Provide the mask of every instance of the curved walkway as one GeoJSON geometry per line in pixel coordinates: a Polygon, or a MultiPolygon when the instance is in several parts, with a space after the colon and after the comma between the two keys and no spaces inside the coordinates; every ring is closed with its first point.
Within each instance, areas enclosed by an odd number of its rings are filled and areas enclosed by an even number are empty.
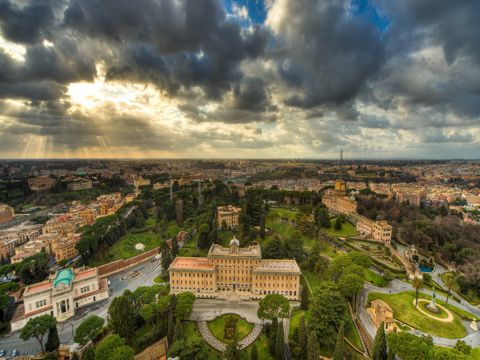
{"type": "MultiPolygon", "coordinates": [[[[226,344],[218,339],[212,334],[208,328],[206,321],[198,322],[198,328],[200,333],[205,341],[212,347],[216,350],[220,352],[224,352],[227,348],[227,344],[226,344]]],[[[261,333],[263,328],[263,324],[256,323],[254,327],[250,333],[246,337],[239,341],[239,346],[240,350],[244,349],[253,343],[258,337],[261,333]]]]}
{"type": "MultiPolygon", "coordinates": [[[[448,323],[453,321],[453,316],[451,312],[443,306],[438,304],[436,304],[436,306],[447,313],[447,318],[443,318],[437,317],[433,315],[422,309],[422,307],[418,306],[415,308],[419,311],[425,315],[435,320],[448,323]]],[[[430,301],[425,299],[418,299],[418,304],[423,303],[430,303],[430,301]]],[[[415,306],[415,300],[414,298],[413,302],[414,308],[415,306]]]]}

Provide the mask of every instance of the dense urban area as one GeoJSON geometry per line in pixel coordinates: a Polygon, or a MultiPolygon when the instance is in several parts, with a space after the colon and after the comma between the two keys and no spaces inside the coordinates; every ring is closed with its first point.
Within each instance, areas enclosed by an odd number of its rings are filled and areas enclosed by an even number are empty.
{"type": "Polygon", "coordinates": [[[338,161],[294,160],[14,160],[0,162],[0,358],[113,360],[146,359],[332,359],[480,359],[480,336],[478,330],[480,311],[480,161],[348,161],[340,156],[338,161]]]}

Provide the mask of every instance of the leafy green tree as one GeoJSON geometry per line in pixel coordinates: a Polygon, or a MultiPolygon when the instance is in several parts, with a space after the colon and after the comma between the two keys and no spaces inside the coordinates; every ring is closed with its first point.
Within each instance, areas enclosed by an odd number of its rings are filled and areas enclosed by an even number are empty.
{"type": "Polygon", "coordinates": [[[258,360],[258,352],[257,348],[255,344],[253,344],[250,352],[250,360],[258,360]]]}
{"type": "Polygon", "coordinates": [[[276,359],[280,359],[282,360],[285,358],[284,351],[284,330],[283,323],[281,320],[278,324],[276,333],[275,354],[276,359]]]}
{"type": "Polygon", "coordinates": [[[278,294],[267,294],[259,303],[259,308],[257,314],[260,319],[266,319],[271,320],[281,318],[286,318],[289,313],[289,300],[282,295],[278,294]]]}
{"type": "Polygon", "coordinates": [[[303,310],[307,310],[309,305],[309,290],[306,284],[302,286],[301,295],[301,299],[300,308],[303,310]]]}
{"type": "Polygon", "coordinates": [[[51,328],[50,328],[45,346],[46,351],[49,352],[55,351],[60,346],[60,342],[56,325],[51,328]]]}
{"type": "Polygon", "coordinates": [[[466,344],[465,341],[461,340],[458,340],[455,345],[454,348],[456,350],[461,353],[465,355],[470,355],[471,353],[472,347],[466,344]]]}
{"type": "Polygon", "coordinates": [[[153,327],[155,327],[156,307],[156,303],[150,303],[148,304],[144,304],[139,310],[139,314],[145,322],[150,324],[153,327]]]}
{"type": "Polygon", "coordinates": [[[133,305],[125,295],[114,298],[108,309],[108,323],[112,330],[112,332],[117,334],[124,338],[129,339],[132,335],[134,331],[135,327],[135,320],[136,314],[133,305]]]}
{"type": "Polygon", "coordinates": [[[320,347],[317,338],[316,332],[314,331],[310,331],[307,342],[307,359],[310,360],[318,360],[320,357],[320,347]]]}
{"type": "Polygon", "coordinates": [[[91,341],[96,337],[103,327],[105,320],[95,315],[90,315],[76,328],[75,332],[74,341],[79,344],[84,345],[89,341],[91,341]]]}
{"type": "Polygon", "coordinates": [[[169,343],[173,343],[175,335],[175,325],[176,325],[174,316],[173,312],[170,312],[168,316],[167,338],[169,342],[169,343]]]}
{"type": "Polygon", "coordinates": [[[331,224],[330,223],[330,218],[328,212],[329,211],[325,208],[323,207],[319,209],[317,217],[317,223],[319,227],[330,228],[331,224]]]}
{"type": "Polygon", "coordinates": [[[56,326],[56,320],[53,316],[49,315],[44,315],[29,319],[27,323],[22,330],[20,334],[20,338],[25,341],[33,337],[39,342],[41,348],[41,352],[44,353],[45,349],[43,342],[44,337],[50,329],[56,326]]]}
{"type": "Polygon", "coordinates": [[[452,288],[455,284],[455,274],[452,272],[448,272],[443,275],[442,279],[444,283],[447,287],[448,291],[446,299],[446,304],[448,304],[449,298],[451,295],[451,290],[452,288]]]}
{"type": "Polygon", "coordinates": [[[412,285],[415,290],[416,296],[415,307],[419,306],[418,305],[419,290],[423,288],[423,281],[421,278],[417,277],[415,277],[412,282],[412,285]]]}
{"type": "Polygon", "coordinates": [[[333,356],[333,360],[344,360],[345,356],[345,352],[344,333],[344,322],[342,322],[339,329],[337,336],[337,338],[334,355],[333,356]]]}
{"type": "Polygon", "coordinates": [[[347,308],[345,299],[336,285],[330,282],[323,282],[318,288],[314,289],[312,296],[311,296],[309,309],[310,317],[309,327],[317,333],[320,345],[329,346],[333,345],[336,333],[336,330],[345,319],[347,308]]]}
{"type": "Polygon", "coordinates": [[[378,329],[374,342],[374,343],[372,356],[373,360],[387,360],[388,355],[387,342],[384,326],[383,321],[378,329]]]}
{"type": "Polygon", "coordinates": [[[223,359],[226,360],[240,360],[240,351],[238,341],[238,336],[239,335],[235,334],[232,340],[232,341],[227,347],[223,355],[223,359]]]}
{"type": "Polygon", "coordinates": [[[208,353],[204,343],[203,339],[196,336],[192,337],[188,339],[177,340],[173,343],[168,352],[170,357],[178,357],[183,360],[187,360],[208,359],[208,353]]]}
{"type": "Polygon", "coordinates": [[[356,300],[356,296],[363,287],[364,283],[364,279],[356,273],[343,273],[339,280],[338,286],[341,292],[345,298],[350,300],[353,299],[353,307],[355,310],[356,300]]]}
{"type": "Polygon", "coordinates": [[[129,360],[133,359],[133,349],[131,353],[132,356],[130,357],[129,347],[125,345],[125,340],[117,334],[112,334],[103,339],[96,347],[95,352],[95,360],[113,360],[111,359],[120,360],[124,359],[120,356],[126,356],[124,360],[129,360]]]}
{"type": "Polygon", "coordinates": [[[193,308],[193,304],[195,300],[195,295],[190,292],[184,292],[176,295],[176,302],[175,306],[174,315],[176,320],[188,320],[190,317],[193,308]]]}
{"type": "Polygon", "coordinates": [[[42,281],[48,276],[48,267],[49,257],[44,251],[27,258],[17,265],[17,274],[23,283],[27,285],[42,281]]]}

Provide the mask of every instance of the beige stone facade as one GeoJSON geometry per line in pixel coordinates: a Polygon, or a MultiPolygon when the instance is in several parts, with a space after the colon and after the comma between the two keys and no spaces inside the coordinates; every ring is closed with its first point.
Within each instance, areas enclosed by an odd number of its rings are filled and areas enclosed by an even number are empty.
{"type": "Polygon", "coordinates": [[[383,322],[384,328],[386,332],[398,332],[398,327],[395,321],[394,316],[393,310],[391,308],[388,304],[381,300],[373,300],[370,307],[367,310],[371,317],[375,327],[379,328],[383,322]]]}
{"type": "Polygon", "coordinates": [[[222,206],[217,208],[217,229],[220,230],[225,226],[229,229],[234,229],[238,228],[239,223],[239,219],[241,208],[230,205],[222,206]]]}
{"type": "Polygon", "coordinates": [[[11,326],[12,331],[18,330],[25,326],[28,320],[35,317],[43,315],[52,315],[59,321],[63,321],[74,315],[76,309],[83,306],[108,298],[109,294],[107,279],[99,279],[97,268],[79,269],[74,269],[69,268],[61,270],[45,281],[27,286],[23,295],[23,304],[17,307],[16,311],[12,319],[11,326]]]}
{"type": "Polygon", "coordinates": [[[333,194],[326,194],[322,199],[322,203],[328,208],[330,212],[337,214],[345,214],[347,215],[351,214],[355,214],[357,210],[357,204],[356,200],[350,198],[345,196],[340,196],[333,194]]]}
{"type": "Polygon", "coordinates": [[[359,215],[359,218],[356,224],[356,228],[360,233],[362,235],[371,237],[375,240],[383,242],[387,244],[391,243],[392,233],[392,227],[387,221],[383,220],[379,221],[375,221],[359,215]]]}
{"type": "Polygon", "coordinates": [[[269,294],[280,294],[291,300],[300,300],[300,270],[295,260],[284,260],[262,259],[260,246],[256,244],[240,249],[238,240],[234,238],[230,243],[230,247],[226,248],[216,244],[212,245],[206,258],[178,257],[173,261],[169,268],[170,278],[170,290],[172,294],[190,291],[200,298],[233,299],[260,299],[269,294]]]}

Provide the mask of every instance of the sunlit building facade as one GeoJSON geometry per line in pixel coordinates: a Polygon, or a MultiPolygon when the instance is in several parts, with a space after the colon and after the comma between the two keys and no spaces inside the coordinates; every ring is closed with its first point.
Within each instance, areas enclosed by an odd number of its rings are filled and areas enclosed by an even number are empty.
{"type": "Polygon", "coordinates": [[[260,246],[256,244],[241,249],[238,239],[233,238],[230,243],[230,247],[226,248],[216,244],[212,245],[206,258],[190,257],[177,257],[169,267],[170,281],[170,290],[172,294],[176,294],[188,291],[193,293],[200,298],[231,299],[261,299],[269,294],[280,294],[291,300],[300,300],[300,270],[295,260],[262,259],[260,246]]]}

